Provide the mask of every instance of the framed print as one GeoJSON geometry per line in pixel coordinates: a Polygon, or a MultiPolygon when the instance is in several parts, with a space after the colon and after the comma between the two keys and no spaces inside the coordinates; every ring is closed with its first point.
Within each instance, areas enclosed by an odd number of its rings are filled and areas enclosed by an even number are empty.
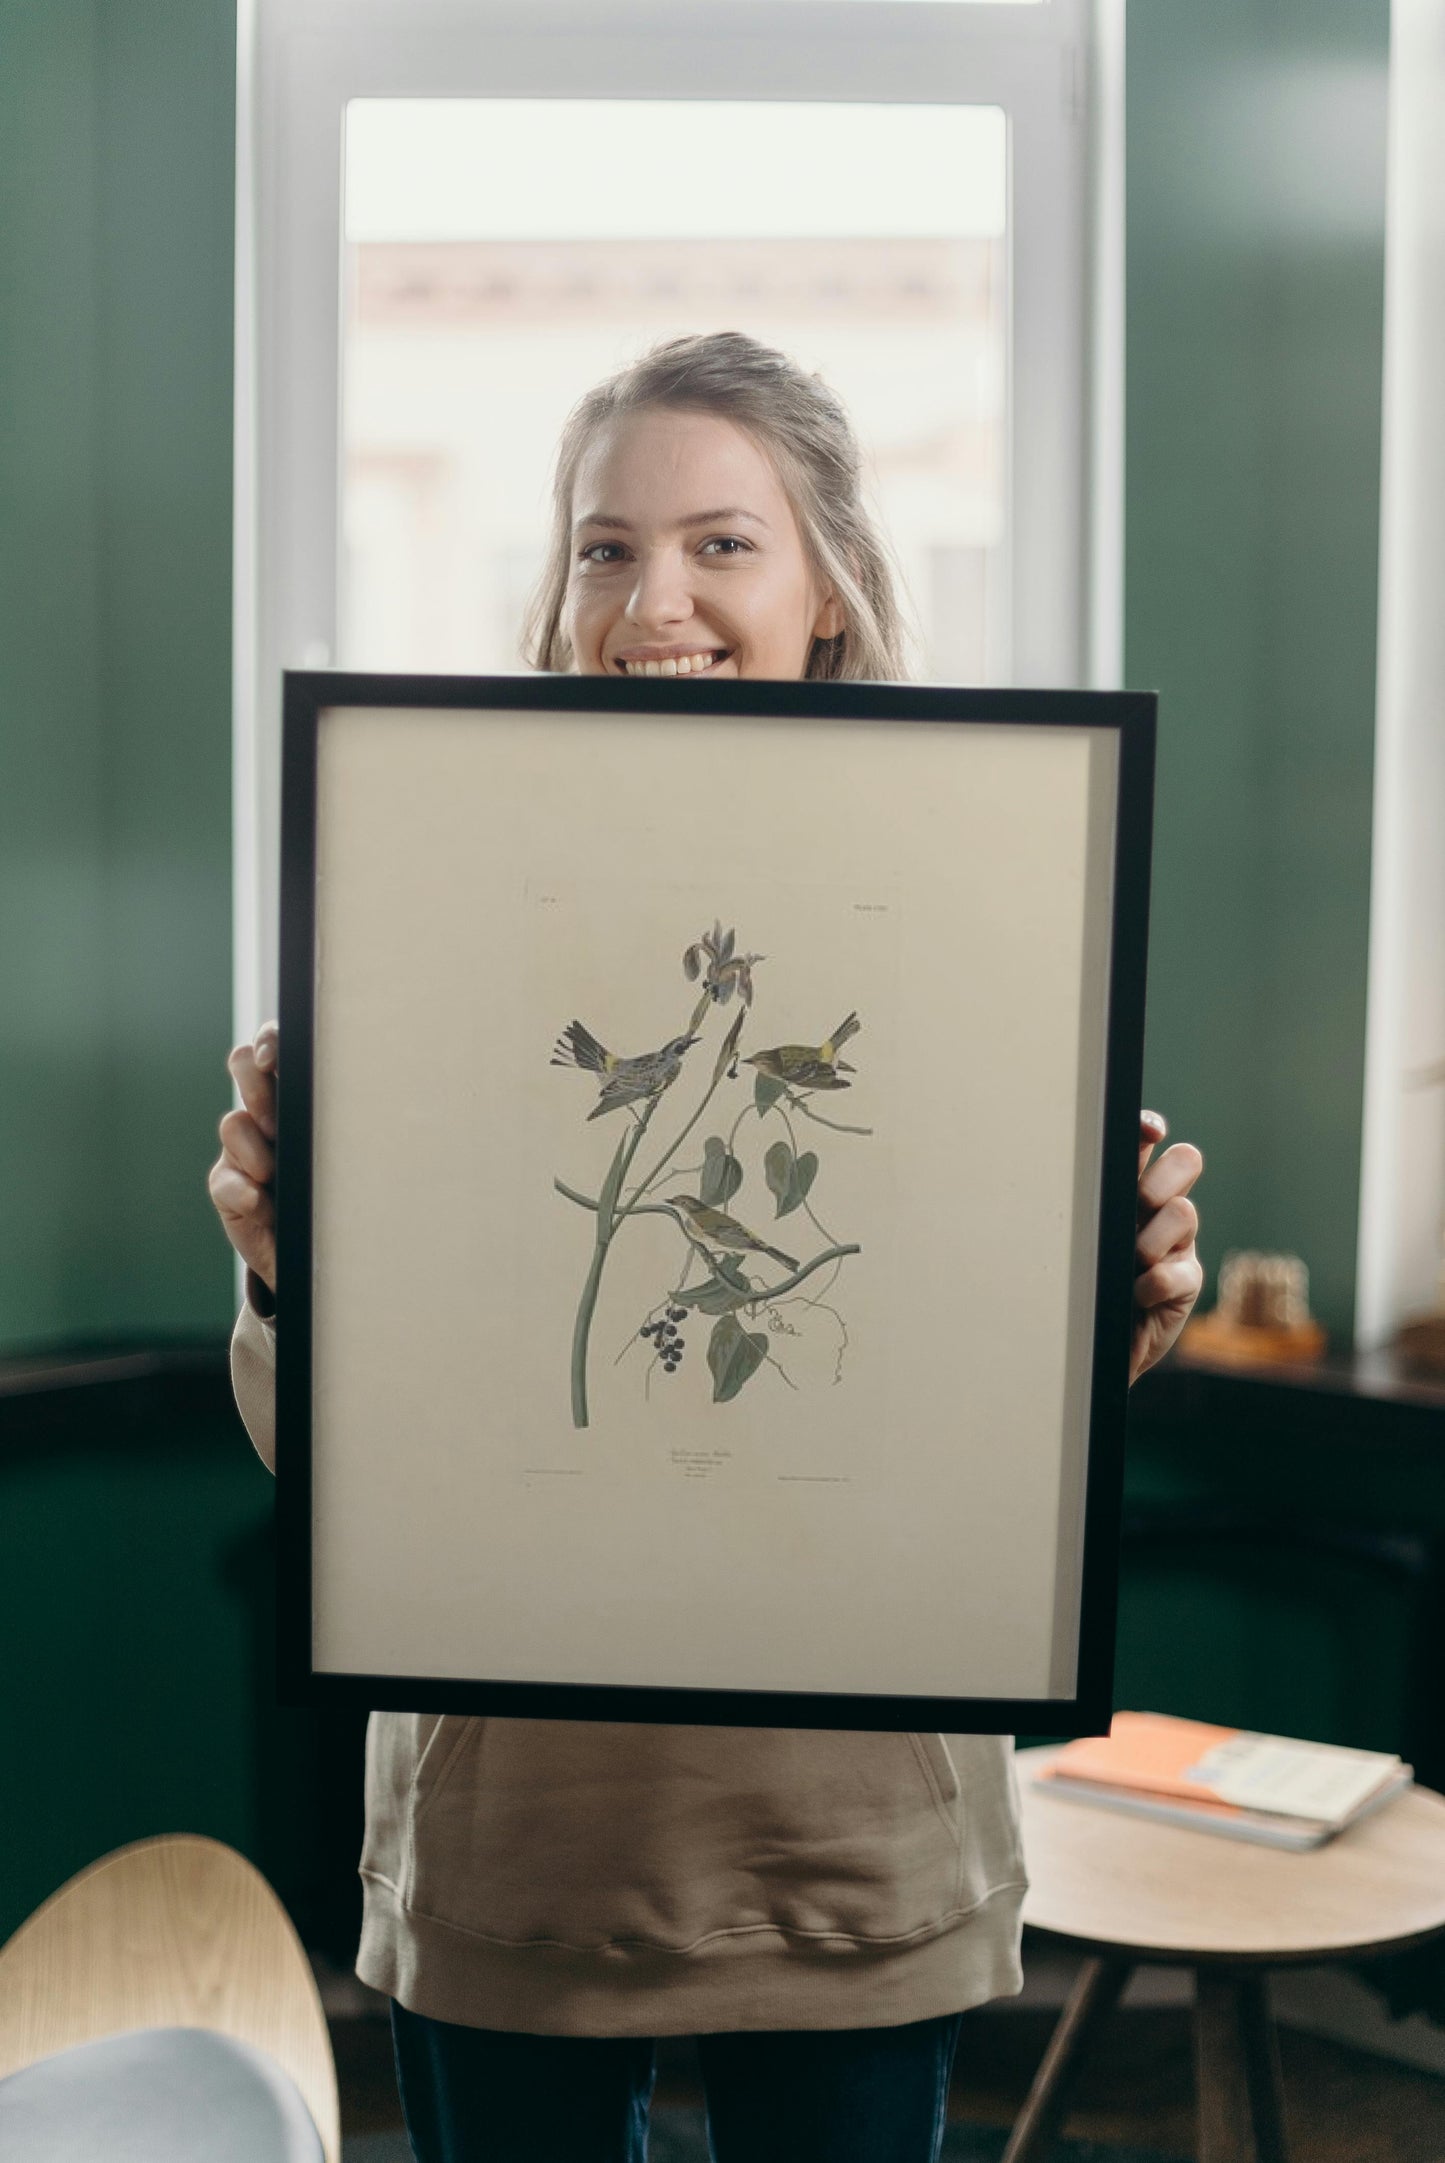
{"type": "Polygon", "coordinates": [[[1154,721],[1152,696],[843,684],[541,676],[460,679],[305,673],[286,678],[278,1166],[278,1482],[282,1690],[292,1701],[607,1720],[991,1732],[1099,1732],[1109,1718],[1123,1434],[1131,1324],[1154,721]]]}

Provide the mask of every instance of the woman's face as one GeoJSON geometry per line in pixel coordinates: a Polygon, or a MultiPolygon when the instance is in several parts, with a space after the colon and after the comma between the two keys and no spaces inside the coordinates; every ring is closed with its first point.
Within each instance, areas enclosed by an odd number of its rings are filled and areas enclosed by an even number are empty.
{"type": "Polygon", "coordinates": [[[626,417],[600,432],[579,464],[574,491],[571,568],[563,618],[580,674],[801,678],[815,638],[834,636],[842,627],[842,612],[832,595],[818,592],[788,498],[768,457],[751,436],[728,420],[707,413],[654,409],[626,417]]]}

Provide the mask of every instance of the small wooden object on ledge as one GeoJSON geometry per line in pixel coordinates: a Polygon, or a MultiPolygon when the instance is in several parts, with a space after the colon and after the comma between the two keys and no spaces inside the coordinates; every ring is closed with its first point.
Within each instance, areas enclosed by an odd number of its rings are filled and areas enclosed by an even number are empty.
{"type": "Polygon", "coordinates": [[[1234,1250],[1226,1254],[1219,1268],[1217,1305],[1213,1311],[1188,1323],[1181,1335],[1177,1355],[1185,1360],[1241,1366],[1314,1362],[1322,1357],[1327,1347],[1327,1332],[1308,1312],[1308,1268],[1298,1256],[1234,1250]]]}
{"type": "Polygon", "coordinates": [[[1405,1366],[1431,1376],[1445,1376],[1445,1305],[1413,1317],[1403,1324],[1396,1335],[1393,1348],[1405,1366]]]}

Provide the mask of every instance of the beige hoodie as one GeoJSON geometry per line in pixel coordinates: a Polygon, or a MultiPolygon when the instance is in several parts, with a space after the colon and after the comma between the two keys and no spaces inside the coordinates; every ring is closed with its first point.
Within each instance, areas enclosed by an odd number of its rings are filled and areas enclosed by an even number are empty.
{"type": "MultiPolygon", "coordinates": [[[[1010,1740],[988,1736],[614,1724],[374,1712],[368,1726],[360,1978],[415,2011],[453,2023],[532,2033],[604,2036],[895,2025],[953,2012],[1020,1989],[1019,1912],[1025,1887],[1010,1740]]],[[[275,1326],[247,1300],[232,1339],[233,1384],[244,1422],[263,1460],[274,1465],[275,1326]]]]}

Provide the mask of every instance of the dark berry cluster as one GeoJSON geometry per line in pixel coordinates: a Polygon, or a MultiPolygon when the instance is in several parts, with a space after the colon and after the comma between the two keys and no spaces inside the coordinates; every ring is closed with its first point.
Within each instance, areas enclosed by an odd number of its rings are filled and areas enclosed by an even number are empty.
{"type": "Polygon", "coordinates": [[[642,1338],[650,1340],[667,1373],[673,1372],[681,1361],[685,1342],[676,1326],[686,1318],[685,1308],[673,1306],[668,1308],[664,1316],[643,1325],[641,1332],[642,1338]]]}

